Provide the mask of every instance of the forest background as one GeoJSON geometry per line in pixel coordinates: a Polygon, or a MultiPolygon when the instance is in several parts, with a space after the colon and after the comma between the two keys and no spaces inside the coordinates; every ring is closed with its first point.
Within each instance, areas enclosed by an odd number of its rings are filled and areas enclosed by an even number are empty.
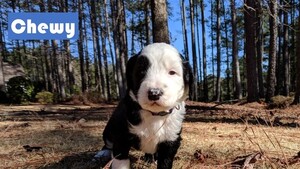
{"type": "Polygon", "coordinates": [[[155,34],[163,28],[167,30],[167,38],[163,41],[174,45],[192,65],[195,83],[189,100],[202,101],[231,101],[246,98],[248,102],[261,101],[272,102],[272,97],[279,95],[294,97],[294,104],[299,102],[299,72],[299,54],[297,40],[299,17],[299,2],[295,0],[247,0],[243,1],[229,0],[212,0],[208,1],[198,0],[161,1],[157,0],[145,1],[124,0],[120,1],[108,0],[55,0],[14,0],[0,2],[0,76],[1,102],[18,103],[40,100],[44,101],[50,97],[50,102],[66,101],[75,96],[83,96],[93,101],[111,101],[123,97],[126,89],[125,68],[128,58],[137,53],[146,45],[155,42],[155,34]],[[79,12],[79,40],[8,40],[7,16],[9,12],[79,12]],[[5,76],[9,67],[19,66],[22,77],[9,78],[5,76]],[[167,25],[160,28],[155,27],[156,18],[165,18],[167,25]],[[160,13],[155,11],[154,4],[159,3],[160,13]]]}

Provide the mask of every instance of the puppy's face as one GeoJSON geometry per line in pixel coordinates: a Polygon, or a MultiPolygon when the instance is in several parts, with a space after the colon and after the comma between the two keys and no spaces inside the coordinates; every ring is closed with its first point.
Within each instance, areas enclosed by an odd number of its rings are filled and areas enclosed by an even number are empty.
{"type": "Polygon", "coordinates": [[[150,111],[155,113],[156,112],[168,111],[169,110],[176,106],[179,102],[183,101],[187,98],[189,86],[191,79],[191,71],[188,63],[183,61],[180,55],[177,50],[173,47],[164,43],[155,43],[145,47],[138,55],[131,57],[127,64],[127,70],[126,72],[128,89],[130,93],[131,98],[139,103],[142,108],[150,111]]]}

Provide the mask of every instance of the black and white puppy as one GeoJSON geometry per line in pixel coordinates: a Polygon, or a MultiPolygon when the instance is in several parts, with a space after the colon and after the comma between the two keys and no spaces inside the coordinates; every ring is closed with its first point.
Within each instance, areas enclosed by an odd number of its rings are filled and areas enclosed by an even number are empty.
{"type": "Polygon", "coordinates": [[[98,155],[98,157],[110,156],[111,152],[114,159],[112,165],[112,169],[130,169],[129,152],[131,146],[148,154],[155,154],[157,161],[157,168],[162,169],[171,169],[173,161],[179,147],[181,139],[180,135],[185,112],[185,105],[184,101],[187,99],[192,78],[191,70],[188,62],[184,61],[182,57],[176,49],[170,45],[163,43],[155,43],[145,47],[140,53],[130,58],[127,64],[126,70],[127,86],[128,87],[126,95],[119,104],[109,120],[103,133],[103,138],[105,145],[98,155]]]}

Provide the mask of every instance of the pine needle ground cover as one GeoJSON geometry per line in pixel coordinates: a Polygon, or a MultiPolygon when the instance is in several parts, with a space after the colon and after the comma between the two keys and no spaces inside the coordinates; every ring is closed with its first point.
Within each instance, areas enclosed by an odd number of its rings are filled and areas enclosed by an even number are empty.
{"type": "MultiPolygon", "coordinates": [[[[183,140],[174,162],[174,169],[225,168],[240,168],[244,167],[261,168],[300,168],[300,132],[299,127],[300,107],[290,107],[282,109],[268,109],[264,104],[213,104],[189,102],[186,120],[183,125],[182,136],[183,140]]],[[[40,105],[18,106],[0,106],[0,168],[52,168],[100,168],[98,164],[91,161],[93,156],[103,145],[101,135],[107,121],[115,105],[102,104],[104,105],[81,106],[65,105],[56,105],[50,106],[40,105]]],[[[143,161],[143,153],[132,149],[131,156],[133,168],[155,168],[155,164],[148,164],[143,161]]]]}

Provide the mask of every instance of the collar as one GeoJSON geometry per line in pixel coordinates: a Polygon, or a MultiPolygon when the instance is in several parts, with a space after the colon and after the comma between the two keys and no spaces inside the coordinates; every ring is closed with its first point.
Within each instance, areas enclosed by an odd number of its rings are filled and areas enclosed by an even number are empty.
{"type": "Polygon", "coordinates": [[[168,111],[163,111],[156,113],[149,111],[153,116],[165,116],[171,114],[173,112],[174,108],[177,110],[181,109],[180,108],[180,105],[178,105],[168,111]]]}

